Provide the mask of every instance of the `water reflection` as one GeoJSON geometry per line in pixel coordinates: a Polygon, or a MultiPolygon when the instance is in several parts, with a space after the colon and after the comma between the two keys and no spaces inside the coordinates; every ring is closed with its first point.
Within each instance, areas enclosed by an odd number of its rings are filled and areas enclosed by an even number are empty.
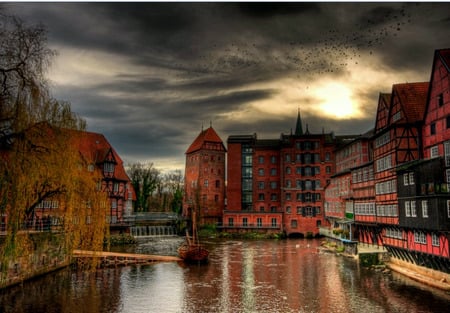
{"type": "MultiPolygon", "coordinates": [[[[352,260],[330,254],[319,249],[319,240],[287,240],[283,241],[213,241],[207,243],[211,252],[209,264],[203,265],[185,265],[181,263],[161,263],[153,265],[106,269],[91,273],[84,273],[64,270],[0,292],[0,312],[69,312],[73,313],[88,312],[108,312],[129,313],[152,312],[193,312],[328,312],[447,312],[450,308],[450,297],[448,293],[426,287],[397,274],[386,274],[361,268],[352,260]]],[[[136,247],[137,252],[176,255],[176,248],[182,239],[177,238],[162,238],[161,240],[143,241],[136,247]]]]}

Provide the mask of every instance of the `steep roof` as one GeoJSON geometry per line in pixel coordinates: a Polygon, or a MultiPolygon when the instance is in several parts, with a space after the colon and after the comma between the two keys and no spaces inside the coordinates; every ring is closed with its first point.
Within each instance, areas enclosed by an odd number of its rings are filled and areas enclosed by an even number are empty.
{"type": "Polygon", "coordinates": [[[84,160],[91,163],[96,164],[102,163],[107,160],[112,161],[116,164],[114,172],[114,177],[119,180],[130,181],[130,179],[126,173],[123,165],[123,161],[114,149],[107,140],[104,135],[97,133],[82,131],[70,131],[73,132],[72,140],[74,140],[74,144],[77,146],[80,153],[84,160]]]}
{"type": "Polygon", "coordinates": [[[225,148],[222,141],[216,132],[212,127],[207,128],[209,129],[204,130],[203,129],[194,141],[187,150],[186,154],[192,153],[202,149],[206,142],[207,143],[213,143],[220,144],[223,148],[225,151],[225,148]]]}
{"type": "Polygon", "coordinates": [[[424,117],[426,103],[429,85],[429,82],[418,82],[416,83],[411,83],[397,84],[393,85],[393,94],[398,95],[404,113],[406,118],[409,123],[413,122],[422,121],[424,117]]]}
{"type": "Polygon", "coordinates": [[[299,136],[303,135],[303,130],[301,118],[300,113],[300,109],[298,109],[298,114],[296,124],[295,133],[293,133],[297,136],[299,136]]]}

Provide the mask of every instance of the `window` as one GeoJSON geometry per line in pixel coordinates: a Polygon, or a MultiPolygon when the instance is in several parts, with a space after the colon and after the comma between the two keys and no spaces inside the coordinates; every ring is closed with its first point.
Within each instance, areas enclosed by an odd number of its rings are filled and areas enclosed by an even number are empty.
{"type": "Polygon", "coordinates": [[[285,157],[286,162],[291,162],[291,155],[290,154],[286,154],[285,157]]]}
{"type": "Polygon", "coordinates": [[[276,227],[277,225],[277,219],[276,218],[272,218],[271,223],[272,227],[276,227]]]}
{"type": "Polygon", "coordinates": [[[409,175],[410,174],[406,173],[403,175],[403,178],[404,186],[408,186],[409,184],[409,175]]]}
{"type": "Polygon", "coordinates": [[[308,216],[313,216],[314,208],[312,207],[305,207],[304,210],[305,210],[305,214],[303,215],[308,216]]]}
{"type": "Polygon", "coordinates": [[[215,187],[218,188],[220,187],[220,180],[216,180],[215,183],[215,187]]]}
{"type": "Polygon", "coordinates": [[[276,164],[277,161],[276,156],[271,156],[271,162],[272,164],[276,164]]]}
{"type": "Polygon", "coordinates": [[[436,233],[433,233],[432,236],[432,245],[435,246],[439,247],[440,246],[440,242],[439,237],[436,233]]]}
{"type": "Polygon", "coordinates": [[[277,195],[274,193],[272,193],[270,198],[272,202],[273,201],[277,201],[277,195]]]}
{"type": "Polygon", "coordinates": [[[112,199],[111,203],[111,207],[112,209],[116,209],[117,207],[117,200],[116,199],[112,199]]]}
{"type": "Polygon", "coordinates": [[[247,227],[248,225],[248,218],[243,218],[242,221],[243,227],[247,227]]]}
{"type": "Polygon", "coordinates": [[[446,167],[450,167],[450,141],[446,141],[445,143],[444,141],[444,149],[445,161],[445,165],[446,167]]]}
{"type": "Polygon", "coordinates": [[[414,239],[415,243],[426,244],[426,236],[424,232],[419,231],[415,231],[414,234],[414,239]]]}
{"type": "Polygon", "coordinates": [[[436,125],[435,123],[431,123],[430,128],[430,133],[431,135],[435,135],[436,133],[436,125]]]}
{"type": "Polygon", "coordinates": [[[258,163],[260,164],[264,164],[264,156],[259,156],[258,159],[258,163]]]}
{"type": "Polygon", "coordinates": [[[116,194],[119,190],[119,183],[115,182],[113,186],[113,190],[116,194]]]}
{"type": "Polygon", "coordinates": [[[271,189],[276,189],[277,187],[277,182],[275,181],[271,181],[270,184],[271,189]]]}
{"type": "Polygon", "coordinates": [[[207,187],[208,187],[209,183],[207,179],[205,179],[204,182],[204,186],[207,187]]]}
{"type": "Polygon", "coordinates": [[[311,154],[307,153],[305,154],[304,155],[304,163],[306,164],[310,164],[312,160],[311,158],[311,154]]]}
{"type": "Polygon", "coordinates": [[[405,201],[405,214],[408,218],[409,217],[411,216],[411,212],[410,203],[409,201],[405,201]]]}
{"type": "Polygon", "coordinates": [[[287,206],[286,209],[286,213],[290,214],[291,212],[291,206],[287,206]]]}
{"type": "Polygon", "coordinates": [[[449,219],[450,217],[450,200],[447,200],[447,215],[449,219]]]}
{"type": "Polygon", "coordinates": [[[297,228],[297,224],[298,226],[297,221],[297,220],[291,220],[291,228],[297,228]]]}
{"type": "Polygon", "coordinates": [[[291,199],[291,193],[286,193],[285,197],[286,199],[286,201],[290,201],[291,199]]]}
{"type": "Polygon", "coordinates": [[[114,169],[115,167],[114,163],[109,162],[105,162],[104,165],[104,172],[107,173],[114,173],[114,169]]]}
{"type": "Polygon", "coordinates": [[[233,227],[234,225],[234,219],[232,218],[228,218],[228,226],[233,227]]]}
{"type": "Polygon", "coordinates": [[[416,217],[417,216],[416,207],[416,203],[415,201],[411,201],[410,205],[411,209],[411,215],[412,217],[416,217]]]}
{"type": "Polygon", "coordinates": [[[265,200],[264,197],[264,193],[259,193],[258,196],[258,200],[260,201],[264,201],[265,200]]]}
{"type": "Polygon", "coordinates": [[[326,167],[326,172],[327,174],[331,174],[331,167],[329,166],[326,167]]]}
{"type": "Polygon", "coordinates": [[[260,176],[264,176],[264,169],[260,168],[259,170],[258,168],[258,175],[260,176]]]}
{"type": "Polygon", "coordinates": [[[331,155],[328,151],[325,155],[325,161],[330,161],[331,159],[331,155]]]}
{"type": "Polygon", "coordinates": [[[388,132],[375,139],[375,147],[379,147],[384,145],[388,143],[390,140],[390,133],[388,132]]]}
{"type": "Polygon", "coordinates": [[[428,218],[428,201],[426,200],[422,200],[421,205],[422,203],[422,217],[424,218],[428,218]]]}
{"type": "Polygon", "coordinates": [[[291,174],[291,167],[286,167],[286,174],[291,174]]]}
{"type": "Polygon", "coordinates": [[[434,146],[430,148],[430,157],[433,158],[438,157],[439,155],[439,151],[438,146],[434,146]]]}
{"type": "Polygon", "coordinates": [[[88,166],[88,170],[89,172],[93,172],[95,167],[94,168],[94,164],[89,164],[88,166]]]}
{"type": "Polygon", "coordinates": [[[264,189],[265,187],[265,183],[263,181],[259,181],[261,182],[258,182],[258,189],[264,189]]]}
{"type": "Polygon", "coordinates": [[[271,174],[271,176],[276,176],[277,174],[276,168],[272,168],[270,172],[271,174]]]}
{"type": "Polygon", "coordinates": [[[396,112],[393,116],[392,121],[393,119],[393,122],[397,121],[401,119],[401,112],[400,111],[396,112]]]}
{"type": "Polygon", "coordinates": [[[257,218],[257,227],[262,227],[262,218],[257,218]]]}
{"type": "Polygon", "coordinates": [[[286,188],[291,188],[292,187],[291,180],[286,180],[286,188]]]}
{"type": "Polygon", "coordinates": [[[409,175],[409,183],[410,185],[414,185],[414,172],[410,172],[409,175]]]}

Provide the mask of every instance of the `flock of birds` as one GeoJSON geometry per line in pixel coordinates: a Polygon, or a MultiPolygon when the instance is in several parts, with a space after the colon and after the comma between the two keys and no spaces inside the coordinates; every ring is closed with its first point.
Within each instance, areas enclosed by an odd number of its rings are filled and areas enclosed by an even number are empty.
{"type": "Polygon", "coordinates": [[[208,47],[200,47],[205,53],[200,53],[196,61],[192,62],[188,65],[184,63],[175,64],[174,68],[181,69],[178,74],[183,78],[209,78],[211,74],[216,77],[222,75],[230,75],[237,76],[246,73],[261,75],[266,71],[295,74],[299,78],[304,75],[308,75],[338,73],[351,64],[358,65],[363,54],[372,54],[374,50],[380,47],[391,39],[397,37],[404,27],[412,22],[412,16],[408,11],[405,3],[396,10],[386,10],[375,15],[373,19],[367,19],[355,25],[348,25],[323,31],[316,35],[311,34],[303,40],[280,42],[274,45],[262,42],[252,43],[241,41],[232,42],[224,46],[219,44],[212,44],[208,47]]]}

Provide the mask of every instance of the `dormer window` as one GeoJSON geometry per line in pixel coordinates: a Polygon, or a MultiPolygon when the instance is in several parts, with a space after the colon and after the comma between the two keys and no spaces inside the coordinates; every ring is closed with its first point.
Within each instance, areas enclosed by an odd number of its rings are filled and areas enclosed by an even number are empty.
{"type": "Polygon", "coordinates": [[[89,172],[93,172],[94,170],[94,164],[89,164],[88,166],[88,170],[89,172]]]}
{"type": "Polygon", "coordinates": [[[104,169],[104,173],[114,173],[115,165],[114,163],[110,162],[105,162],[103,165],[104,169]]]}

